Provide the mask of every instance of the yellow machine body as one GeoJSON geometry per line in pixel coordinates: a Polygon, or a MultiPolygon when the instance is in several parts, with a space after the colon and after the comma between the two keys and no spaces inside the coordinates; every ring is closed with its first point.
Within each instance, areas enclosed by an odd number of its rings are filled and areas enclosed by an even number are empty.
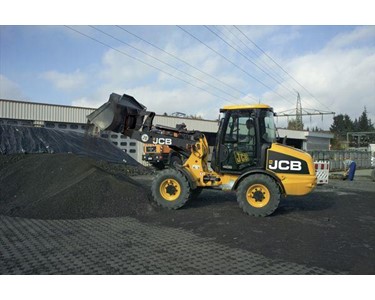
{"type": "MultiPolygon", "coordinates": [[[[315,170],[312,157],[307,153],[294,148],[275,143],[267,150],[267,162],[266,173],[276,178],[285,195],[295,195],[293,196],[305,195],[311,192],[316,186],[316,179],[315,170]],[[298,172],[300,168],[302,169],[300,162],[305,162],[308,169],[308,174],[290,173],[287,172],[283,173],[277,173],[271,169],[275,164],[274,160],[268,159],[270,152],[271,151],[292,157],[299,160],[293,160],[296,162],[293,166],[296,170],[298,172]]],[[[238,179],[243,175],[221,174],[209,170],[207,158],[208,158],[209,150],[206,138],[202,137],[192,148],[191,156],[183,163],[183,168],[188,170],[198,187],[218,187],[224,190],[232,190],[238,183],[238,179]],[[221,179],[216,181],[209,181],[205,182],[204,176],[221,179]]],[[[278,162],[280,168],[290,168],[291,161],[283,160],[278,162]]],[[[264,173],[260,170],[256,170],[248,174],[260,173],[264,173]]]]}
{"type": "Polygon", "coordinates": [[[220,111],[224,115],[221,119],[213,152],[210,167],[208,163],[209,148],[206,137],[200,131],[190,131],[185,128],[181,129],[152,124],[155,112],[146,112],[146,108],[131,96],[111,94],[109,101],[88,116],[88,120],[103,130],[111,130],[125,135],[147,144],[167,146],[180,155],[182,163],[174,163],[174,168],[165,169],[156,174],[151,187],[152,196],[158,204],[169,209],[177,209],[181,207],[190,199],[198,196],[203,188],[214,188],[226,191],[236,191],[237,201],[245,213],[255,216],[267,216],[273,213],[277,208],[282,195],[305,195],[311,192],[315,188],[317,181],[312,157],[304,151],[281,144],[276,143],[276,131],[273,108],[265,104],[224,106],[220,111]]]}

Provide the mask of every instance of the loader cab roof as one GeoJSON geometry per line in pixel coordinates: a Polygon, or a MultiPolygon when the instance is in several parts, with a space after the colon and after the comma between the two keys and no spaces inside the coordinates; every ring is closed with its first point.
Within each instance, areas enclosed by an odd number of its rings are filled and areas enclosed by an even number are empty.
{"type": "Polygon", "coordinates": [[[248,104],[244,105],[227,105],[220,109],[220,112],[224,112],[230,110],[246,110],[259,109],[263,109],[272,110],[272,107],[268,106],[270,105],[262,104],[257,104],[251,105],[248,104]]]}

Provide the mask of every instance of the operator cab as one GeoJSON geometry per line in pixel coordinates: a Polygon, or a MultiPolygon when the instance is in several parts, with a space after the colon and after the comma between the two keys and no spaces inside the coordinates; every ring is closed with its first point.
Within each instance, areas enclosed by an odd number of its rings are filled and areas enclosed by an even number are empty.
{"type": "Polygon", "coordinates": [[[226,106],[219,111],[224,114],[220,124],[215,145],[213,152],[211,166],[215,172],[222,173],[241,174],[251,169],[260,168],[264,167],[266,151],[276,139],[276,130],[273,109],[267,105],[260,104],[256,105],[238,105],[226,106]]]}

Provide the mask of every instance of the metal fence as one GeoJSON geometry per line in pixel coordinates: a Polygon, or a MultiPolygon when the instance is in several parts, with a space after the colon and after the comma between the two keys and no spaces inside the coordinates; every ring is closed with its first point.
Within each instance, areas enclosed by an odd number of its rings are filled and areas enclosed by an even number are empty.
{"type": "Polygon", "coordinates": [[[323,151],[309,151],[310,155],[312,155],[314,161],[330,161],[330,171],[340,170],[344,170],[346,168],[345,161],[350,160],[356,163],[357,168],[371,168],[371,153],[366,151],[360,151],[338,150],[327,150],[323,151]]]}

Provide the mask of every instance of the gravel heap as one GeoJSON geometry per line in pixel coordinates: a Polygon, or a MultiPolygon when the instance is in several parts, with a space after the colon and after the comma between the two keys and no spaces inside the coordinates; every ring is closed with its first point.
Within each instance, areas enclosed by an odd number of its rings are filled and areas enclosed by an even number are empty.
{"type": "Polygon", "coordinates": [[[92,136],[89,132],[83,133],[79,132],[58,130],[45,128],[21,126],[4,125],[0,125],[0,154],[10,155],[11,154],[26,153],[30,154],[35,153],[73,153],[79,155],[83,155],[98,160],[102,160],[115,163],[125,163],[129,165],[136,166],[141,165],[129,155],[116,146],[108,140],[98,137],[92,136]]]}
{"type": "Polygon", "coordinates": [[[69,219],[99,217],[131,216],[148,214],[155,208],[151,203],[148,189],[128,176],[150,172],[147,168],[113,164],[71,154],[60,153],[58,154],[30,154],[0,155],[0,214],[11,216],[44,219],[69,219]]]}

